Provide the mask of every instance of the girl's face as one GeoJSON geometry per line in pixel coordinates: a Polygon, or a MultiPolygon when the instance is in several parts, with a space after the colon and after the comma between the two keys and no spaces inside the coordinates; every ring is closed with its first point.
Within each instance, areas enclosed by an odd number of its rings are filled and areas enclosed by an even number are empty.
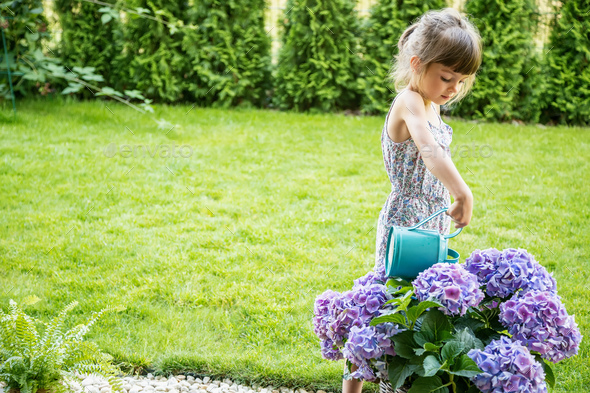
{"type": "Polygon", "coordinates": [[[460,91],[469,75],[462,74],[453,72],[450,68],[440,63],[433,63],[428,68],[422,78],[421,89],[426,98],[439,105],[442,105],[446,103],[460,91]]]}

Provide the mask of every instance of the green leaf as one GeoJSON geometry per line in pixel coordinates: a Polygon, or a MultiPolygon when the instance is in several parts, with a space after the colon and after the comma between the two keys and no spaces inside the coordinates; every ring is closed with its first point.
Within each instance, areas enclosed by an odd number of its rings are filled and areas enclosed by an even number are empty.
{"type": "Polygon", "coordinates": [[[541,364],[544,370],[545,374],[545,380],[550,387],[554,389],[555,383],[555,376],[553,372],[552,367],[537,353],[534,354],[536,360],[541,364]]]}
{"type": "Polygon", "coordinates": [[[459,329],[455,326],[457,330],[452,340],[448,342],[458,342],[463,347],[463,351],[466,352],[471,349],[484,349],[485,346],[483,344],[480,340],[476,338],[474,333],[470,329],[466,327],[459,329]]]}
{"type": "Polygon", "coordinates": [[[406,288],[413,289],[413,287],[410,282],[406,280],[399,277],[392,277],[387,280],[386,285],[386,286],[390,287],[397,287],[401,286],[403,288],[401,289],[406,288]]]}
{"type": "Polygon", "coordinates": [[[103,24],[106,24],[112,20],[112,17],[110,13],[105,13],[101,16],[101,20],[103,24]]]}
{"type": "Polygon", "coordinates": [[[96,69],[96,67],[90,67],[92,66],[84,67],[74,66],[73,69],[76,72],[80,74],[93,74],[96,69]]]}
{"type": "Polygon", "coordinates": [[[406,325],[406,320],[404,316],[398,313],[393,313],[395,314],[388,314],[373,318],[370,323],[370,326],[375,326],[378,324],[388,322],[392,322],[398,324],[406,325]]]}
{"type": "Polygon", "coordinates": [[[437,357],[433,355],[428,355],[424,360],[423,365],[426,377],[433,376],[439,371],[442,366],[440,362],[438,361],[437,357]]]}
{"type": "Polygon", "coordinates": [[[428,342],[434,343],[436,344],[448,339],[452,338],[452,327],[448,320],[447,316],[437,309],[431,309],[426,313],[421,325],[420,332],[417,333],[415,337],[416,342],[421,346],[428,342]]]}
{"type": "Polygon", "coordinates": [[[409,364],[408,360],[402,359],[397,356],[395,356],[392,361],[389,365],[388,370],[388,374],[390,382],[394,390],[402,386],[407,378],[413,374],[417,366],[409,364]]]}
{"type": "Polygon", "coordinates": [[[482,329],[481,329],[476,332],[476,337],[480,339],[486,347],[488,345],[492,342],[491,341],[499,339],[503,336],[503,335],[492,329],[486,328],[482,329]]]}
{"type": "Polygon", "coordinates": [[[31,41],[36,41],[38,40],[40,36],[39,33],[35,33],[31,34],[30,33],[26,33],[25,35],[28,40],[31,41]]]}
{"type": "Polygon", "coordinates": [[[413,338],[415,332],[408,330],[403,332],[399,333],[391,338],[394,343],[395,352],[399,356],[408,359],[410,359],[415,356],[414,349],[419,347],[416,343],[413,338]]]}
{"type": "Polygon", "coordinates": [[[123,97],[123,94],[117,91],[110,87],[103,87],[101,92],[95,94],[98,96],[103,95],[107,95],[114,96],[123,97]]]}
{"type": "Polygon", "coordinates": [[[84,86],[78,83],[70,83],[67,88],[64,89],[61,94],[78,93],[83,87],[84,86]]]}
{"type": "Polygon", "coordinates": [[[35,8],[29,11],[30,14],[42,14],[43,12],[43,8],[41,7],[37,7],[39,8],[35,8]]]}
{"type": "Polygon", "coordinates": [[[409,308],[406,313],[409,320],[413,323],[415,323],[419,316],[422,315],[427,308],[436,307],[442,307],[442,305],[438,302],[427,300],[421,302],[416,306],[409,308]]]}
{"type": "Polygon", "coordinates": [[[148,9],[140,7],[136,7],[136,9],[135,9],[137,13],[142,14],[149,14],[152,12],[148,9]]]}
{"type": "Polygon", "coordinates": [[[424,359],[425,359],[427,355],[418,355],[420,356],[415,356],[411,359],[410,359],[408,364],[415,366],[414,373],[418,375],[419,376],[423,376],[425,375],[424,366],[423,368],[424,359]]]}
{"type": "Polygon", "coordinates": [[[425,343],[424,345],[423,343],[423,347],[426,351],[437,352],[442,346],[443,345],[438,345],[431,343],[425,343]]]}
{"type": "Polygon", "coordinates": [[[452,364],[455,358],[462,352],[464,348],[460,342],[456,341],[449,341],[443,346],[441,353],[442,359],[448,361],[449,364],[452,364]]]}
{"type": "Polygon", "coordinates": [[[429,377],[419,377],[413,382],[412,386],[408,391],[408,393],[449,393],[449,390],[447,386],[442,386],[444,385],[440,377],[436,376],[431,376],[429,377]]]}
{"type": "Polygon", "coordinates": [[[139,99],[142,100],[146,98],[141,94],[141,91],[137,90],[126,90],[125,89],[124,94],[131,98],[139,99]]]}
{"type": "Polygon", "coordinates": [[[476,332],[479,329],[485,325],[485,323],[468,315],[465,315],[455,320],[454,325],[455,329],[458,330],[465,328],[469,328],[472,332],[476,332]]]}
{"type": "Polygon", "coordinates": [[[452,374],[464,377],[470,378],[475,376],[483,372],[471,358],[468,355],[464,354],[455,360],[454,364],[448,372],[452,374]]]}

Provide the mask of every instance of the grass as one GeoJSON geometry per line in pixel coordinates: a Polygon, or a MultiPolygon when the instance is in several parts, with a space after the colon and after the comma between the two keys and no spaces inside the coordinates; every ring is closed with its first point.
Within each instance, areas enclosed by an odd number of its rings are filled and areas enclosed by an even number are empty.
{"type": "MultiPolygon", "coordinates": [[[[258,110],[227,110],[158,106],[154,115],[144,115],[115,103],[32,100],[18,102],[18,120],[0,123],[0,301],[5,311],[11,298],[18,302],[29,294],[44,299],[24,311],[47,320],[73,300],[80,301],[68,322],[72,327],[106,305],[124,304],[126,311],[105,316],[86,336],[123,364],[162,373],[185,372],[229,377],[239,381],[339,391],[344,363],[323,360],[311,324],[314,298],[327,289],[349,290],[353,280],[373,268],[377,217],[390,189],[381,154],[380,137],[383,117],[347,117],[340,115],[310,115],[258,110]],[[165,145],[170,145],[185,146],[176,157],[166,157],[165,145]],[[161,129],[152,118],[168,120],[172,125],[161,129]]],[[[454,162],[475,195],[472,223],[449,243],[465,258],[473,249],[519,247],[527,249],[556,276],[560,294],[570,314],[574,314],[583,334],[588,337],[590,290],[589,165],[590,128],[519,126],[448,121],[454,130],[454,162]],[[472,146],[487,146],[478,154],[472,146]]],[[[578,355],[555,366],[558,381],[555,392],[590,392],[589,344],[586,337],[578,355]]],[[[377,384],[365,383],[365,391],[378,390],[377,384]]]]}

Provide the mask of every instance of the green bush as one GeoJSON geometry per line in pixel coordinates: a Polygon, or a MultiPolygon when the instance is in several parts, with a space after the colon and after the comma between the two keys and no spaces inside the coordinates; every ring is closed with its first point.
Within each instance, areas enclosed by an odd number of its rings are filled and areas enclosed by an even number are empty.
{"type": "Polygon", "coordinates": [[[575,124],[586,125],[590,124],[590,46],[589,42],[590,20],[590,0],[563,0],[561,9],[557,8],[559,17],[552,19],[550,39],[545,49],[546,53],[543,72],[546,85],[542,93],[544,111],[542,121],[547,122],[549,121],[562,124],[575,124]]]}
{"type": "Polygon", "coordinates": [[[355,3],[351,0],[288,0],[286,7],[285,19],[282,23],[282,46],[279,52],[279,61],[275,76],[274,103],[279,109],[294,109],[298,111],[316,110],[327,111],[342,109],[359,108],[360,90],[358,79],[360,74],[361,60],[359,56],[359,23],[353,10],[355,3]]]}
{"type": "Polygon", "coordinates": [[[514,112],[514,118],[525,122],[538,123],[540,119],[542,108],[541,100],[543,95],[545,82],[542,76],[542,57],[540,53],[534,50],[530,54],[525,57],[525,61],[521,70],[521,74],[523,81],[521,86],[515,99],[514,112]]]}
{"type": "Polygon", "coordinates": [[[362,25],[363,57],[363,64],[359,80],[363,94],[361,101],[361,108],[364,113],[379,114],[385,114],[388,110],[395,95],[395,90],[392,83],[388,80],[388,74],[392,64],[393,58],[398,52],[397,43],[404,30],[416,19],[428,10],[444,8],[446,5],[444,0],[421,1],[417,0],[409,0],[394,2],[387,0],[379,0],[371,9],[370,15],[362,25]]]}
{"type": "MultiPolygon", "coordinates": [[[[62,35],[59,45],[58,53],[63,65],[71,69],[75,66],[82,67],[94,67],[94,72],[102,76],[106,85],[111,87],[118,88],[121,80],[120,70],[113,60],[122,51],[121,25],[118,15],[118,10],[113,8],[83,1],[71,0],[55,0],[54,9],[59,18],[59,22],[62,28],[62,35]],[[111,13],[98,11],[105,8],[111,11],[116,17],[110,17],[111,13]]],[[[91,90],[84,89],[80,92],[86,97],[93,97],[91,90]]],[[[113,0],[107,2],[114,4],[113,0]]]]}
{"type": "MultiPolygon", "coordinates": [[[[106,312],[121,310],[120,308],[109,307],[94,313],[87,323],[78,325],[66,332],[62,332],[66,314],[77,305],[77,301],[72,302],[48,323],[36,319],[28,315],[11,299],[9,305],[10,312],[6,314],[0,309],[0,380],[7,384],[7,389],[20,389],[22,393],[34,393],[41,388],[58,393],[65,393],[69,391],[65,386],[77,373],[98,374],[106,378],[114,391],[124,393],[120,380],[114,377],[122,371],[112,363],[112,356],[101,352],[95,343],[82,341],[92,325],[106,312]],[[41,324],[45,326],[41,335],[34,324],[41,324]]],[[[41,299],[33,296],[25,299],[23,304],[33,304],[41,299]]]]}
{"type": "Polygon", "coordinates": [[[534,0],[468,0],[465,5],[465,11],[479,30],[483,40],[483,55],[482,64],[471,92],[451,110],[452,114],[467,118],[475,118],[500,121],[515,118],[519,110],[518,96],[524,81],[523,74],[528,70],[522,71],[529,63],[526,58],[534,52],[534,33],[538,24],[538,13],[534,0]]]}
{"type": "Polygon", "coordinates": [[[122,78],[126,81],[121,88],[129,90],[136,89],[142,91],[146,97],[165,102],[174,102],[180,100],[185,96],[190,64],[187,54],[182,50],[186,14],[189,7],[188,3],[184,1],[146,0],[133,0],[126,3],[126,7],[140,10],[142,14],[158,20],[142,17],[134,13],[127,13],[128,21],[124,25],[123,33],[124,39],[123,54],[116,59],[118,66],[124,71],[122,78]]]}
{"type": "Polygon", "coordinates": [[[267,91],[271,89],[270,72],[271,61],[270,52],[270,38],[265,29],[264,22],[265,0],[203,0],[196,3],[188,12],[188,18],[191,28],[186,30],[182,43],[183,51],[187,53],[190,60],[190,76],[188,80],[188,89],[198,104],[226,107],[245,105],[261,106],[267,104],[267,91]]]}
{"type": "Polygon", "coordinates": [[[15,0],[8,2],[1,2],[0,7],[0,23],[4,31],[6,42],[6,49],[8,53],[8,65],[7,67],[3,47],[1,53],[0,72],[3,72],[0,81],[0,96],[6,99],[11,99],[10,85],[6,73],[10,68],[10,72],[18,74],[11,76],[15,95],[25,96],[31,93],[39,92],[45,94],[49,87],[44,82],[43,77],[36,72],[36,60],[43,57],[44,46],[50,37],[47,20],[43,14],[43,0],[15,0]]]}

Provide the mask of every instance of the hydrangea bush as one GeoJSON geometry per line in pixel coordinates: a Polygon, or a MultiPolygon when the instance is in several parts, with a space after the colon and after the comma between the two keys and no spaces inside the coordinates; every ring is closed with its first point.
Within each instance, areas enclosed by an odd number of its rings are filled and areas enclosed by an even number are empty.
{"type": "Polygon", "coordinates": [[[411,282],[395,277],[386,277],[383,265],[355,280],[352,290],[341,293],[328,290],[315,299],[314,331],[320,340],[321,353],[325,359],[346,361],[353,378],[375,382],[388,379],[395,390],[403,385],[411,387],[409,393],[429,391],[447,392],[547,392],[547,386],[554,386],[554,375],[549,362],[556,363],[577,354],[582,337],[573,316],[568,315],[557,293],[557,284],[552,275],[525,250],[509,248],[502,251],[491,249],[473,251],[463,264],[438,263],[423,271],[411,282]]]}

